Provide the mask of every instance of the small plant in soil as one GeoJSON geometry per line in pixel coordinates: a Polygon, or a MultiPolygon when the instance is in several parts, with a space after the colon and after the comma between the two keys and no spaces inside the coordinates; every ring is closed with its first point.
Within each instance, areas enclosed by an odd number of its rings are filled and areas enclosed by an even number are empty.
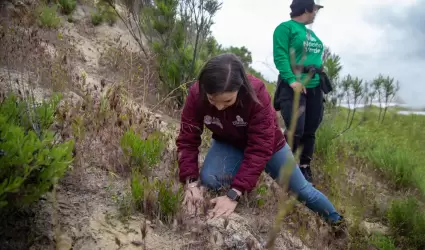
{"type": "Polygon", "coordinates": [[[106,22],[111,26],[117,22],[118,16],[114,9],[109,5],[103,1],[99,1],[96,5],[97,11],[92,13],[91,16],[92,24],[96,26],[102,24],[100,23],[106,22]]]}
{"type": "Polygon", "coordinates": [[[123,151],[128,161],[128,165],[132,168],[137,168],[141,170],[151,170],[155,164],[159,163],[160,159],[160,155],[164,147],[164,143],[162,139],[162,134],[159,132],[155,132],[151,134],[145,139],[143,139],[139,136],[131,129],[128,129],[124,134],[121,139],[120,144],[123,151]]]}
{"type": "Polygon", "coordinates": [[[62,13],[68,15],[72,13],[75,10],[77,2],[75,1],[77,0],[58,0],[58,3],[60,7],[62,13]]]}
{"type": "Polygon", "coordinates": [[[94,26],[96,26],[100,25],[103,21],[103,17],[101,13],[97,12],[93,12],[91,15],[91,21],[94,26]]]}
{"type": "Polygon", "coordinates": [[[144,213],[149,219],[153,219],[157,218],[168,224],[172,223],[179,211],[182,200],[183,191],[181,186],[172,182],[165,180],[152,179],[142,175],[139,171],[133,170],[131,181],[131,194],[132,202],[126,205],[132,206],[131,207],[130,211],[139,211],[144,213]]]}
{"type": "Polygon", "coordinates": [[[57,6],[55,5],[51,6],[51,7],[43,5],[41,5],[38,10],[37,12],[39,13],[38,18],[38,23],[40,27],[53,28],[57,28],[59,27],[61,23],[61,19],[57,15],[57,6]]]}

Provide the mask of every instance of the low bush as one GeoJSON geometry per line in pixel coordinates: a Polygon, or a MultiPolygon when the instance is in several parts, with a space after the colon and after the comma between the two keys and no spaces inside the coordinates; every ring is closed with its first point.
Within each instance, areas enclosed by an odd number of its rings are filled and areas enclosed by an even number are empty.
{"type": "Polygon", "coordinates": [[[55,139],[55,134],[48,129],[54,121],[54,116],[56,108],[61,96],[55,96],[50,100],[39,105],[27,100],[20,100],[15,95],[10,95],[0,103],[0,181],[0,208],[5,209],[15,207],[23,207],[38,199],[45,193],[51,189],[52,185],[58,181],[66,172],[73,159],[72,152],[74,144],[73,139],[59,144],[55,139]]]}
{"type": "Polygon", "coordinates": [[[37,13],[39,13],[38,16],[38,23],[40,27],[53,28],[57,28],[59,27],[61,23],[61,19],[57,15],[57,7],[56,5],[50,6],[52,7],[41,5],[38,9],[37,13]]]}
{"type": "Polygon", "coordinates": [[[91,13],[92,24],[96,26],[99,25],[103,22],[107,22],[111,26],[117,22],[118,16],[113,8],[108,4],[102,1],[100,1],[96,4],[97,10],[98,11],[91,13]]]}
{"type": "Polygon", "coordinates": [[[167,223],[171,223],[178,212],[182,201],[182,186],[172,180],[160,180],[156,178],[151,178],[146,170],[150,170],[161,161],[160,157],[164,147],[164,141],[160,132],[155,132],[143,139],[132,130],[130,129],[121,137],[121,147],[128,160],[132,173],[130,184],[131,190],[123,199],[121,205],[121,211],[128,215],[132,212],[138,211],[142,212],[151,219],[157,218],[167,223]]]}
{"type": "Polygon", "coordinates": [[[164,143],[162,139],[162,135],[159,131],[151,134],[145,139],[143,139],[132,130],[130,129],[125,132],[121,139],[120,144],[125,156],[127,157],[128,165],[132,168],[136,168],[139,170],[149,170],[156,164],[160,162],[160,155],[164,147],[164,143]]]}
{"type": "Polygon", "coordinates": [[[59,5],[61,10],[63,14],[69,15],[70,14],[75,10],[77,2],[75,1],[77,0],[58,0],[59,5]]]}

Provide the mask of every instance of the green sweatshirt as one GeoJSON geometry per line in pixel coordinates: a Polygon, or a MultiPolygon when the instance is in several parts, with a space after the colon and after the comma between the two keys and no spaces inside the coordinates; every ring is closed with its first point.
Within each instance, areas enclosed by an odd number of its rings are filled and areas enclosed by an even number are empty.
{"type": "MultiPolygon", "coordinates": [[[[306,56],[303,63],[304,66],[310,65],[314,65],[321,68],[322,64],[323,44],[320,39],[316,36],[314,32],[307,28],[306,25],[293,20],[289,20],[280,24],[275,30],[273,36],[273,56],[275,65],[279,72],[282,79],[287,81],[290,84],[298,80],[292,71],[291,68],[289,48],[293,48],[295,51],[295,56],[296,64],[300,64],[303,56],[303,48],[306,40],[308,41],[306,49],[306,56]],[[309,39],[307,39],[307,32],[309,32],[309,39]]],[[[313,88],[319,85],[319,75],[317,74],[306,84],[306,88],[313,88]]],[[[304,73],[299,76],[302,83],[306,74],[304,73]]]]}

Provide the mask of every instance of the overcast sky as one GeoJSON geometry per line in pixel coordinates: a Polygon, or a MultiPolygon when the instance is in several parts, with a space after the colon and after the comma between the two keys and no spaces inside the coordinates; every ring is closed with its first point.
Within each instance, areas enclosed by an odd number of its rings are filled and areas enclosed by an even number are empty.
{"type": "MultiPolygon", "coordinates": [[[[425,106],[425,75],[421,74],[425,69],[425,0],[358,0],[354,1],[338,0],[315,0],[326,7],[321,9],[312,28],[322,41],[334,52],[341,56],[343,67],[343,75],[350,74],[367,80],[371,80],[380,73],[392,76],[399,81],[401,86],[400,97],[409,105],[415,107],[425,106]]],[[[253,54],[253,67],[263,73],[267,79],[275,81],[277,77],[277,71],[274,66],[272,54],[272,37],[274,29],[280,23],[289,19],[289,6],[292,0],[225,0],[222,8],[215,18],[215,24],[212,28],[214,35],[219,42],[225,46],[246,46],[253,54]]]]}

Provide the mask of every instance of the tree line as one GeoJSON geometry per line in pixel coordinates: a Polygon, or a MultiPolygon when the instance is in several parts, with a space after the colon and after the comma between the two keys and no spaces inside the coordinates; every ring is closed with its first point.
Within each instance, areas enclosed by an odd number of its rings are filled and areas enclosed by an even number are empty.
{"type": "Polygon", "coordinates": [[[248,72],[264,80],[263,75],[251,67],[252,61],[252,53],[245,47],[224,47],[212,36],[211,27],[214,23],[214,17],[222,7],[222,1],[214,0],[103,0],[113,8],[124,23],[139,46],[143,54],[148,57],[154,55],[163,92],[168,93],[172,90],[179,107],[183,104],[184,98],[187,93],[187,84],[191,83],[196,77],[204,62],[211,57],[226,52],[232,52],[241,58],[248,72]]]}
{"type": "Polygon", "coordinates": [[[399,82],[392,77],[387,75],[379,74],[373,79],[370,81],[365,81],[365,80],[350,74],[343,76],[340,75],[343,68],[341,61],[341,57],[337,54],[331,52],[330,48],[326,47],[324,53],[324,68],[333,85],[334,90],[327,96],[327,100],[335,106],[345,102],[349,108],[347,120],[348,127],[351,127],[354,116],[360,103],[365,108],[371,107],[373,103],[378,103],[379,111],[377,120],[381,122],[385,119],[389,104],[394,101],[400,88],[399,82]]]}

